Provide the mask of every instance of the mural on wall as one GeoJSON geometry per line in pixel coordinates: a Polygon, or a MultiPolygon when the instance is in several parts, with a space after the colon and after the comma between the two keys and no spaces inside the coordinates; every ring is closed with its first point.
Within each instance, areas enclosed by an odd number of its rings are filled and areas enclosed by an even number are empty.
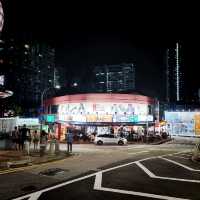
{"type": "Polygon", "coordinates": [[[167,122],[167,130],[171,135],[190,136],[200,136],[200,112],[165,112],[165,119],[167,122]]]}

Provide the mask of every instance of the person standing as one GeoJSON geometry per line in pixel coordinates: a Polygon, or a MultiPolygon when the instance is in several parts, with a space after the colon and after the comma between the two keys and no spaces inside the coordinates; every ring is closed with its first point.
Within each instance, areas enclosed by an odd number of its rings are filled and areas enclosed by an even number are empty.
{"type": "Polygon", "coordinates": [[[37,150],[38,148],[39,138],[39,136],[36,129],[33,134],[33,138],[34,150],[37,150]]]}
{"type": "Polygon", "coordinates": [[[72,149],[73,137],[72,131],[69,129],[66,135],[67,145],[67,150],[68,152],[72,152],[72,149]]]}
{"type": "Polygon", "coordinates": [[[18,144],[19,146],[19,132],[17,126],[15,126],[13,131],[12,132],[12,140],[14,149],[17,150],[19,149],[18,144]]]}
{"type": "Polygon", "coordinates": [[[20,138],[19,145],[19,149],[22,148],[20,149],[24,150],[24,144],[27,139],[28,141],[28,135],[30,134],[30,130],[27,128],[26,127],[26,123],[25,125],[24,123],[23,128],[20,129],[20,134],[18,135],[20,135],[19,139],[20,138]]]}
{"type": "Polygon", "coordinates": [[[47,144],[48,138],[48,137],[47,133],[43,130],[42,129],[40,136],[40,156],[43,156],[45,152],[47,144]]]}

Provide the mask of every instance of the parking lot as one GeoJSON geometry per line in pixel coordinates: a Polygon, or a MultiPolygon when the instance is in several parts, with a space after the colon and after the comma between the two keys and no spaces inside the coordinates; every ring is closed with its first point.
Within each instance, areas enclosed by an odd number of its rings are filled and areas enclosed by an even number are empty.
{"type": "Polygon", "coordinates": [[[93,173],[56,185],[21,197],[16,198],[16,200],[29,199],[39,200],[50,199],[102,199],[143,199],[164,199],[169,200],[200,199],[199,189],[200,179],[200,167],[199,163],[195,163],[190,160],[191,156],[191,152],[177,152],[179,153],[169,154],[161,156],[150,157],[143,159],[121,164],[110,168],[100,169],[93,173]]]}

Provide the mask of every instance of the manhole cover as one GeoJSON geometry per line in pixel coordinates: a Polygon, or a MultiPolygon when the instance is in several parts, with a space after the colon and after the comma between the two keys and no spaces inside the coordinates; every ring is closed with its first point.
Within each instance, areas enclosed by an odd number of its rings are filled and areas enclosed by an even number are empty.
{"type": "Polygon", "coordinates": [[[59,173],[62,173],[70,170],[65,170],[58,168],[50,168],[52,169],[48,169],[39,173],[39,174],[49,176],[53,176],[59,173]]]}
{"type": "Polygon", "coordinates": [[[23,191],[32,191],[37,189],[37,187],[33,185],[28,185],[30,186],[26,186],[21,189],[23,191]]]}

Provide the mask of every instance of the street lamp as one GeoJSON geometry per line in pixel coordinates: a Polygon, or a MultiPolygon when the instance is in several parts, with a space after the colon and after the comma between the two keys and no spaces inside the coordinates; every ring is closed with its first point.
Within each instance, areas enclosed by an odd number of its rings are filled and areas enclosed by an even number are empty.
{"type": "MultiPolygon", "coordinates": [[[[45,110],[44,107],[45,109],[44,104],[44,97],[47,91],[49,91],[49,90],[54,88],[55,89],[60,89],[61,88],[60,85],[54,85],[54,87],[49,87],[43,90],[43,92],[41,94],[41,118],[42,116],[42,112],[44,114],[45,110]]],[[[41,133],[42,129],[43,120],[41,119],[42,120],[40,126],[40,131],[41,133]]]]}
{"type": "Polygon", "coordinates": [[[44,107],[44,97],[47,91],[48,91],[53,88],[56,89],[60,89],[61,88],[60,85],[56,85],[53,87],[49,87],[43,90],[43,92],[41,94],[41,108],[43,111],[44,107]]]}

